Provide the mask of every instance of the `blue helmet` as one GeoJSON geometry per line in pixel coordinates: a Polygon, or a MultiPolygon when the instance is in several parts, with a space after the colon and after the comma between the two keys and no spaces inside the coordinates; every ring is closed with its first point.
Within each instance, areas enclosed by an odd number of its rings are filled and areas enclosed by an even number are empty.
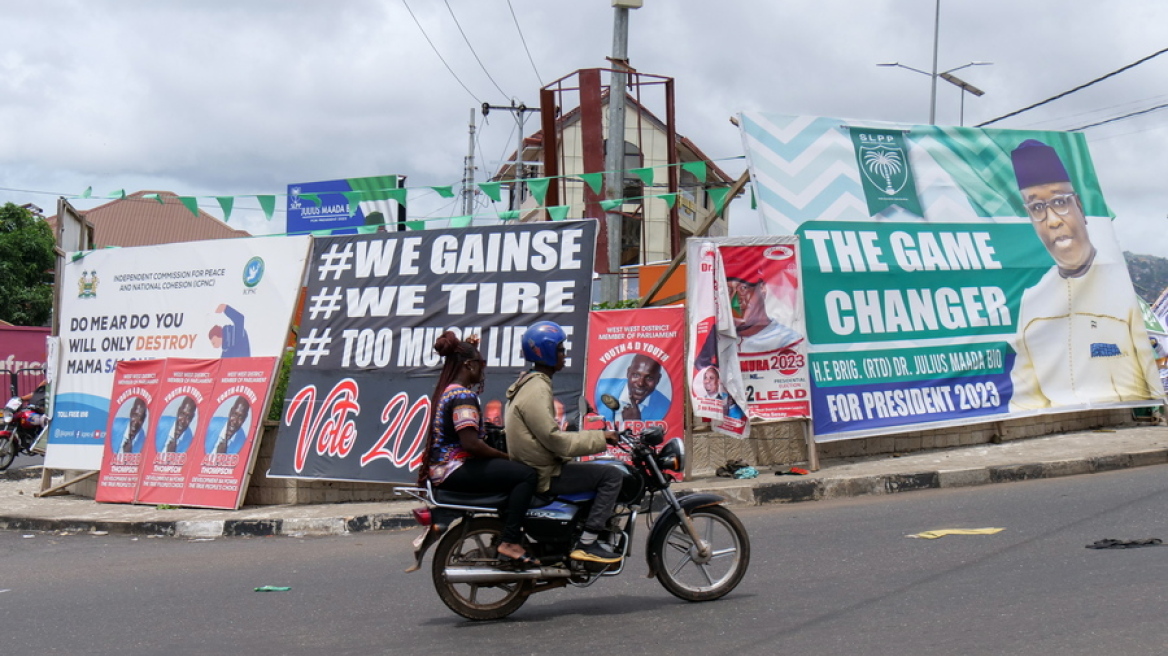
{"type": "Polygon", "coordinates": [[[566,338],[566,334],[558,324],[550,321],[541,321],[530,326],[525,332],[522,338],[522,350],[526,360],[539,364],[554,367],[558,364],[557,348],[566,338]]]}

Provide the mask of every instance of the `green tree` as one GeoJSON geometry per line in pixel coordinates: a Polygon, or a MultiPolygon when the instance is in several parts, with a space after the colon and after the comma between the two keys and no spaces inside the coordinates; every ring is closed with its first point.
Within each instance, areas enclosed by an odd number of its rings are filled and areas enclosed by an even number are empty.
{"type": "Polygon", "coordinates": [[[51,229],[45,221],[36,217],[30,211],[8,202],[0,208],[0,319],[20,326],[39,326],[47,323],[51,315],[53,301],[52,286],[52,270],[55,264],[54,239],[51,229]]]}

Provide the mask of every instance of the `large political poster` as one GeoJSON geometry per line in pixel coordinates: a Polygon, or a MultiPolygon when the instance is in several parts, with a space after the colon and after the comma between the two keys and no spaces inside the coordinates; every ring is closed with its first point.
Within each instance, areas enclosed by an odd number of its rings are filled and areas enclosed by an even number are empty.
{"type": "Polygon", "coordinates": [[[235,510],[242,503],[249,475],[256,453],[255,444],[267,409],[268,399],[278,360],[274,358],[253,358],[222,359],[218,362],[212,391],[200,408],[207,418],[193,438],[184,467],[184,487],[181,505],[235,510]]]}
{"type": "Polygon", "coordinates": [[[632,429],[636,434],[654,425],[664,429],[666,440],[684,437],[685,388],[684,335],[685,310],[682,306],[670,307],[612,310],[592,312],[590,318],[586,388],[589,402],[611,430],[632,429]]]}
{"type": "Polygon", "coordinates": [[[506,389],[526,369],[519,342],[528,325],[545,319],[557,322],[567,332],[567,367],[555,377],[557,392],[567,399],[579,398],[583,390],[584,353],[591,296],[596,227],[593,221],[526,223],[457,230],[367,234],[316,239],[308,269],[307,294],[276,446],[268,476],[413,483],[423,452],[430,401],[442,362],[432,347],[439,334],[448,329],[463,337],[478,334],[488,373],[481,396],[485,418],[500,421],[506,389]]]}
{"type": "Polygon", "coordinates": [[[136,498],[137,503],[178,505],[183,503],[183,496],[191,468],[188,461],[198,460],[197,450],[192,450],[196,435],[204,434],[211,409],[209,405],[218,375],[220,359],[191,359],[171,358],[146,362],[165,363],[153,421],[152,437],[143,451],[143,461],[136,498]]]}
{"type": "Polygon", "coordinates": [[[149,442],[154,432],[154,417],[164,365],[164,360],[121,361],[115,368],[104,451],[95,497],[98,502],[130,503],[134,501],[149,442]]]}
{"type": "Polygon", "coordinates": [[[752,113],[741,116],[742,132],[764,219],[776,229],[794,231],[799,237],[804,302],[810,346],[813,429],[820,441],[1047,413],[1161,404],[1164,394],[1141,313],[1083,135],[1075,133],[878,124],[829,118],[752,113]]]}
{"type": "Polygon", "coordinates": [[[799,252],[797,239],[789,235],[752,238],[692,238],[687,244],[690,261],[698,264],[689,269],[688,283],[690,342],[691,401],[696,416],[710,419],[715,431],[745,438],[749,433],[749,418],[776,420],[810,417],[809,377],[804,319],[800,305],[799,252]]]}
{"type": "Polygon", "coordinates": [[[277,358],[226,358],[222,359],[164,359],[121,361],[116,366],[106,451],[99,477],[96,500],[102,502],[165,504],[237,510],[242,501],[255,452],[254,447],[274,375],[277,358]]]}
{"type": "Polygon", "coordinates": [[[73,253],[56,279],[68,291],[62,294],[60,329],[60,364],[54,392],[55,404],[45,465],[54,469],[100,469],[115,369],[119,361],[174,357],[193,358],[279,357],[283,350],[304,269],[310,240],[308,236],[219,240],[73,253]]]}

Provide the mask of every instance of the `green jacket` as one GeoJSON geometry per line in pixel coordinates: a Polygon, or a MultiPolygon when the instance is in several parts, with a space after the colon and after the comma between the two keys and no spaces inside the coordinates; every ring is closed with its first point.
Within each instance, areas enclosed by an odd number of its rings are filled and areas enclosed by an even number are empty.
{"type": "Polygon", "coordinates": [[[535,468],[539,475],[538,492],[547,492],[552,478],[559,475],[563,464],[574,457],[598,453],[606,448],[603,430],[572,432],[561,431],[555,421],[551,380],[546,374],[531,371],[522,375],[507,391],[508,402],[505,417],[505,425],[508,451],[511,458],[535,468]]]}

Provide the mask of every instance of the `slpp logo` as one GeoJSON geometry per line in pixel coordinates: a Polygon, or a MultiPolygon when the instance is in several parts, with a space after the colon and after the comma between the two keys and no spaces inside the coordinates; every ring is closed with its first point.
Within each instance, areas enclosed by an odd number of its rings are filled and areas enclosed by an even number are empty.
{"type": "Polygon", "coordinates": [[[874,216],[894,205],[917,216],[924,216],[916,192],[903,131],[897,130],[859,128],[850,129],[870,216],[874,216]]]}

